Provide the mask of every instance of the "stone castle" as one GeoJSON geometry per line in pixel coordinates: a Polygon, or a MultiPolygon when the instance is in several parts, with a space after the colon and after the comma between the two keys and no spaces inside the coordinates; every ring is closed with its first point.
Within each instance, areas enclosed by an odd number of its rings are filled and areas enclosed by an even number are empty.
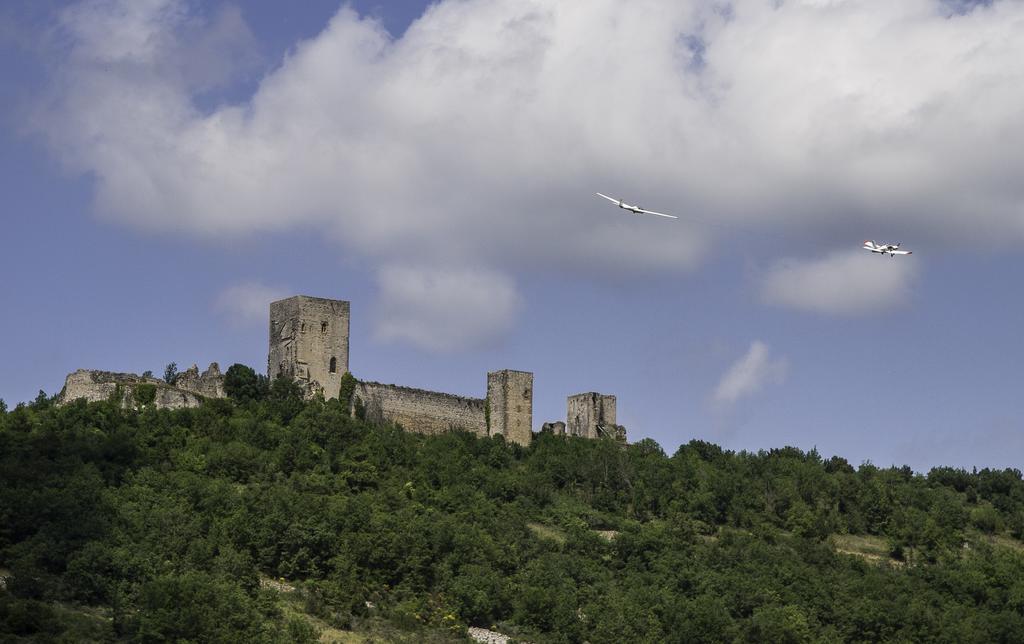
{"type": "MultiPolygon", "coordinates": [[[[461,428],[481,436],[502,435],[506,440],[528,446],[533,436],[533,373],[506,369],[487,373],[485,398],[473,398],[394,385],[357,381],[350,405],[351,413],[358,411],[371,421],[396,423],[411,431],[434,434],[461,428]]],[[[296,296],[270,303],[268,377],[288,376],[303,386],[308,396],[339,397],[343,374],[349,372],[350,302],[307,296],[296,296]]],[[[134,406],[140,399],[135,393],[140,385],[151,385],[156,390],[152,403],[159,408],[197,407],[204,399],[225,397],[223,377],[216,362],[201,374],[195,365],[179,375],[173,384],[156,378],[84,369],[69,374],[58,400],[63,404],[82,398],[93,402],[119,396],[123,406],[134,406]]],[[[568,397],[566,422],[544,423],[542,431],[588,438],[612,438],[625,441],[625,428],[616,424],[616,397],[589,392],[568,397]]]]}

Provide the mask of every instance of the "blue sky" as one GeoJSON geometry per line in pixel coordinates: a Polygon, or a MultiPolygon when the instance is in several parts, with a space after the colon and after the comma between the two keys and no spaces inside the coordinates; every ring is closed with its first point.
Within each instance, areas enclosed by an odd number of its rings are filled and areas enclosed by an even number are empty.
{"type": "Polygon", "coordinates": [[[352,301],[352,368],[357,377],[480,396],[488,369],[511,368],[535,372],[535,424],[564,418],[566,395],[591,390],[614,394],[631,440],[652,437],[670,452],[694,437],[749,450],[790,445],[882,465],[1019,467],[1024,453],[1023,305],[1017,291],[1024,238],[1024,77],[1021,4],[909,0],[896,8],[852,1],[707,3],[487,1],[425,3],[309,1],[297,4],[105,0],[7,3],[0,11],[0,167],[3,221],[0,397],[10,404],[60,389],[65,373],[78,368],[160,372],[167,362],[266,365],[265,302],[295,292],[352,301]],[[597,190],[682,216],[678,221],[633,218],[592,195],[597,190]],[[890,261],[858,250],[863,238],[904,242],[915,254],[890,261]]]}

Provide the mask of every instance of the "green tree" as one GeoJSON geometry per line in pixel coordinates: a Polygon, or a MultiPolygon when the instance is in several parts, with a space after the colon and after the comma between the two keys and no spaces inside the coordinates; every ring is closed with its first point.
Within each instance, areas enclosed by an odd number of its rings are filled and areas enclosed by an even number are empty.
{"type": "Polygon", "coordinates": [[[799,607],[791,605],[784,606],[768,606],[755,609],[750,624],[747,634],[747,641],[754,642],[772,642],[782,644],[796,644],[812,641],[812,631],[804,614],[799,607]]]}
{"type": "Polygon", "coordinates": [[[970,519],[972,524],[980,530],[989,534],[993,534],[1002,530],[1003,526],[1003,520],[998,511],[990,505],[986,504],[974,508],[970,513],[970,519]]]}
{"type": "Polygon", "coordinates": [[[155,384],[143,383],[135,386],[133,390],[133,398],[138,406],[143,407],[153,403],[155,400],[157,388],[155,384]]]}
{"type": "Polygon", "coordinates": [[[356,385],[358,381],[350,372],[346,371],[341,378],[339,393],[339,400],[345,410],[350,409],[356,385]]]}
{"type": "Polygon", "coordinates": [[[176,362],[171,362],[165,367],[164,374],[164,381],[171,385],[175,385],[178,378],[178,370],[176,362]]]}
{"type": "Polygon", "coordinates": [[[256,401],[261,400],[266,397],[269,389],[266,377],[257,373],[250,367],[237,363],[230,366],[225,373],[224,384],[226,395],[237,402],[256,401]]]}
{"type": "Polygon", "coordinates": [[[48,396],[44,390],[40,389],[36,397],[31,404],[32,409],[42,410],[52,406],[54,399],[48,396]]]}
{"type": "Polygon", "coordinates": [[[140,591],[138,612],[127,620],[126,629],[134,641],[199,641],[214,642],[255,641],[259,638],[261,621],[254,602],[238,587],[221,578],[202,573],[191,572],[183,575],[162,575],[143,585],[140,591]]]}

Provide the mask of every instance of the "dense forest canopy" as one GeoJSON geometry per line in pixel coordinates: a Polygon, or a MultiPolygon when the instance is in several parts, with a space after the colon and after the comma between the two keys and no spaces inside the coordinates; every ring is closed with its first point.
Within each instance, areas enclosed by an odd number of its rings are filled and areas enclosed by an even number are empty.
{"type": "Polygon", "coordinates": [[[905,467],[884,469],[790,448],[739,454],[696,440],[668,455],[650,439],[631,444],[539,434],[528,448],[459,431],[430,437],[353,419],[340,401],[305,400],[286,379],[268,383],[236,368],[231,400],[209,400],[196,410],[154,410],[141,399],[136,410],[82,401],[59,407],[45,395],[13,409],[0,408],[0,640],[260,642],[316,641],[319,631],[363,633],[368,640],[461,641],[468,625],[492,628],[531,642],[906,641],[991,642],[1024,640],[1024,488],[1020,471],[937,468],[922,476],[905,467]]]}

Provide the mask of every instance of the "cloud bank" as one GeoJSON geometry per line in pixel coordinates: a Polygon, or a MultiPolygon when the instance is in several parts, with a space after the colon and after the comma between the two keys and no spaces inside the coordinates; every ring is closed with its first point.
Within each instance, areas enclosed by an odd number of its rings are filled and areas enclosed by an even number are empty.
{"type": "Polygon", "coordinates": [[[88,0],[62,12],[48,100],[36,116],[36,126],[71,169],[95,177],[96,206],[101,215],[144,228],[218,238],[303,227],[324,230],[345,250],[386,266],[404,262],[432,269],[459,261],[507,275],[566,266],[586,272],[686,271],[698,264],[710,239],[738,230],[811,231],[825,238],[852,224],[875,231],[894,224],[938,240],[1019,242],[1024,240],[1024,97],[1024,3],[1007,0],[975,5],[924,0],[881,3],[858,0],[738,0],[729,4],[697,1],[440,0],[397,39],[372,20],[343,7],[317,36],[296,45],[244,100],[210,106],[209,96],[241,71],[225,63],[197,66],[194,50],[206,61],[245,60],[251,38],[238,12],[202,16],[185,0],[88,0]],[[597,189],[685,217],[675,222],[628,219],[592,195],[597,189]]]}
{"type": "MultiPolygon", "coordinates": [[[[399,248],[428,256],[456,249],[478,256],[565,253],[576,261],[601,261],[603,241],[619,220],[591,196],[597,187],[681,213],[691,211],[735,224],[848,216],[903,218],[976,234],[1021,236],[1024,190],[1014,172],[1024,159],[1024,42],[1015,36],[1024,24],[1024,4],[998,1],[951,17],[948,3],[926,0],[879,4],[855,0],[715,3],[649,1],[643,9],[608,0],[576,6],[549,0],[443,1],[434,5],[397,40],[377,23],[343,7],[318,36],[299,44],[245,102],[203,111],[196,100],[200,91],[229,71],[198,73],[182,47],[199,42],[207,52],[231,53],[249,37],[235,15],[202,19],[182,0],[97,0],[76,5],[62,14],[66,71],[55,75],[51,109],[40,117],[56,150],[75,167],[96,176],[100,210],[139,225],[217,236],[306,225],[326,226],[359,253],[392,254],[399,248]]],[[[642,266],[687,265],[683,226],[650,226],[618,249],[621,262],[642,266]],[[645,251],[667,235],[682,246],[678,254],[645,251]]]]}
{"type": "Polygon", "coordinates": [[[861,315],[875,313],[879,307],[893,307],[905,304],[909,299],[918,269],[918,263],[905,257],[893,259],[858,250],[836,252],[820,259],[804,260],[788,259],[780,261],[767,271],[761,285],[761,296],[766,303],[801,311],[834,315],[861,315]]]}

